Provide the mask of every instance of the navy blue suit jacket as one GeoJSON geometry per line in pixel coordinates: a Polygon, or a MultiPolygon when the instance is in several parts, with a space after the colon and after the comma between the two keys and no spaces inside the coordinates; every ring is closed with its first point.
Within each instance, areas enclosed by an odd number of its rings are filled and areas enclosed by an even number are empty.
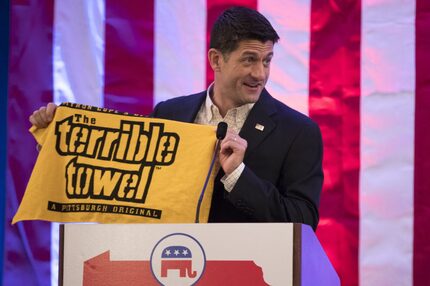
{"type": "MultiPolygon", "coordinates": [[[[272,97],[267,91],[263,90],[262,94],[251,110],[239,134],[243,138],[247,140],[248,144],[244,159],[245,169],[231,192],[226,192],[220,179],[224,174],[222,168],[215,179],[214,192],[209,219],[210,222],[296,222],[311,225],[315,230],[319,219],[318,208],[323,179],[322,164],[322,141],[319,126],[306,116],[290,108],[272,97]],[[255,128],[256,123],[264,126],[263,132],[255,128]]],[[[201,106],[205,102],[206,91],[197,94],[175,98],[159,103],[155,108],[152,117],[188,122],[193,122],[201,106]]]]}

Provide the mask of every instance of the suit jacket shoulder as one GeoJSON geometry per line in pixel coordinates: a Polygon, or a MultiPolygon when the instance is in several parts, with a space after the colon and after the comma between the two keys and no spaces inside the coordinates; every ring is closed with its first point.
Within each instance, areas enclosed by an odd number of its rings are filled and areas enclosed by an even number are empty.
{"type": "Polygon", "coordinates": [[[187,122],[193,122],[201,106],[205,99],[206,91],[190,95],[173,98],[159,103],[155,106],[154,110],[151,114],[151,117],[187,122]]]}
{"type": "MultiPolygon", "coordinates": [[[[255,104],[250,113],[240,133],[242,137],[248,140],[248,152],[250,152],[268,138],[275,139],[282,142],[281,144],[286,147],[290,145],[301,132],[309,132],[314,133],[317,137],[320,132],[317,124],[307,116],[291,108],[274,98],[264,89],[259,99],[255,104]]],[[[280,150],[289,151],[285,147],[280,150]]]]}

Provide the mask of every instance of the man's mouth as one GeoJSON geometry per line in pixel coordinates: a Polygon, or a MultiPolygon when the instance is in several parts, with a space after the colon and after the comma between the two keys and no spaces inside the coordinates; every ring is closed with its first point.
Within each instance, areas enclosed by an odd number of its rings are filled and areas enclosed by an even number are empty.
{"type": "Polygon", "coordinates": [[[244,83],[245,86],[252,88],[257,88],[261,85],[258,83],[244,83]]]}

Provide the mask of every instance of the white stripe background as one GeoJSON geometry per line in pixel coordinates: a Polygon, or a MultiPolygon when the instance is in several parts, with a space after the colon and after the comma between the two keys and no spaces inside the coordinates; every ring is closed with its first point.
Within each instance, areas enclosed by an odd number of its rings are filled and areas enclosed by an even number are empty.
{"type": "Polygon", "coordinates": [[[362,0],[361,81],[361,156],[360,189],[360,234],[359,273],[360,285],[412,285],[413,223],[414,130],[415,86],[415,1],[393,0],[362,0]]]}
{"type": "MultiPolygon", "coordinates": [[[[359,265],[360,285],[412,285],[413,200],[414,76],[414,42],[415,1],[399,0],[362,0],[361,87],[360,214],[360,234],[359,265]]],[[[105,0],[62,0],[55,3],[53,52],[54,98],[55,103],[67,101],[103,106],[104,49],[105,0]]],[[[155,24],[154,103],[178,96],[198,92],[206,88],[206,0],[195,0],[191,6],[187,0],[155,2],[155,24]]],[[[257,9],[266,15],[280,35],[281,40],[275,49],[268,89],[275,97],[304,114],[308,114],[308,92],[311,0],[295,0],[281,3],[275,0],[259,0],[257,9]]],[[[54,224],[52,231],[52,285],[58,285],[58,227],[54,224]]]]}
{"type": "Polygon", "coordinates": [[[206,63],[207,59],[206,52],[206,0],[194,0],[192,6],[188,0],[181,0],[177,1],[155,1],[155,38],[154,103],[166,100],[170,98],[188,94],[196,93],[205,89],[206,79],[206,63]]]}

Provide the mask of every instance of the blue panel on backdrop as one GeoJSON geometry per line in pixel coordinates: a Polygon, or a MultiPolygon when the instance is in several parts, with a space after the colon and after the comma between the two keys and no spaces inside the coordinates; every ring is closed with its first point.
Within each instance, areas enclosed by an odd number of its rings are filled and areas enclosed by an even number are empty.
{"type": "Polygon", "coordinates": [[[4,232],[5,216],[5,210],[6,168],[6,151],[7,119],[8,75],[9,26],[9,0],[0,1],[0,76],[0,149],[0,222],[1,223],[0,230],[0,281],[2,281],[3,273],[4,232]]]}

